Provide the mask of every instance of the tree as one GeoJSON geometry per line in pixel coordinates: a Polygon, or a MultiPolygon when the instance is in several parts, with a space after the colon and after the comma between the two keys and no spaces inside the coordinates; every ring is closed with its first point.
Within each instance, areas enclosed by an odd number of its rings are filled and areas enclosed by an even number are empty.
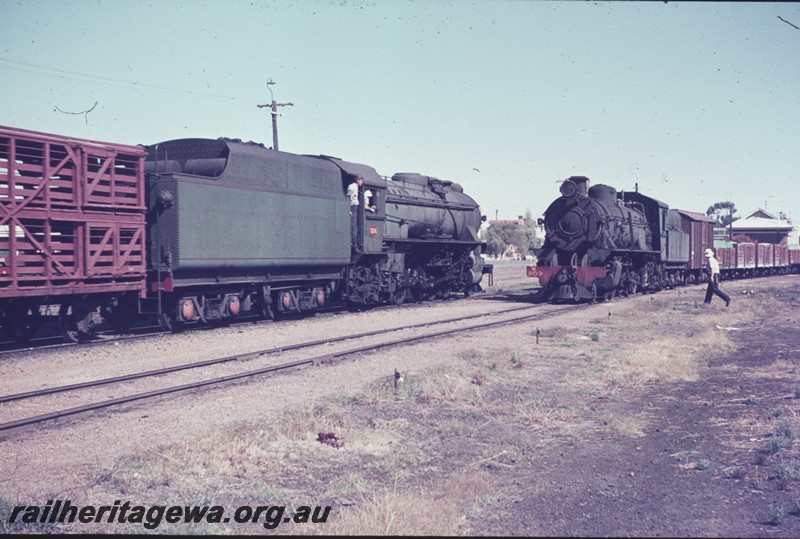
{"type": "Polygon", "coordinates": [[[485,240],[487,243],[486,253],[490,255],[498,255],[504,253],[507,245],[500,236],[495,226],[491,226],[486,230],[486,234],[485,240]]]}
{"type": "Polygon", "coordinates": [[[716,220],[720,227],[728,227],[734,219],[734,215],[737,211],[734,203],[729,201],[725,201],[723,202],[718,202],[709,207],[706,213],[707,216],[716,220]]]}
{"type": "Polygon", "coordinates": [[[504,223],[495,223],[488,227],[482,237],[487,243],[486,253],[492,255],[504,253],[508,245],[514,245],[516,252],[522,255],[527,255],[532,254],[534,249],[541,247],[541,239],[536,237],[535,230],[536,222],[530,218],[526,224],[522,225],[514,222],[504,223]]]}

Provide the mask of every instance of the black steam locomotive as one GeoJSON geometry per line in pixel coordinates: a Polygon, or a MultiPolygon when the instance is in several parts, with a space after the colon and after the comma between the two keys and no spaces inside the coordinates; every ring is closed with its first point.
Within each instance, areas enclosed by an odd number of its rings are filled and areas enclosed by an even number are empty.
{"type": "Polygon", "coordinates": [[[155,314],[165,329],[229,320],[244,314],[261,314],[269,318],[285,313],[311,313],[330,304],[365,306],[479,291],[484,265],[478,231],[482,218],[477,204],[455,183],[417,174],[398,174],[387,180],[370,167],[327,156],[306,156],[271,150],[260,144],[229,139],[183,139],[164,142],[144,148],[91,141],[0,127],[0,195],[0,209],[17,219],[0,229],[0,321],[12,337],[23,341],[35,334],[40,317],[52,315],[54,303],[63,334],[73,340],[84,338],[106,320],[119,329],[141,314],[155,314]],[[364,179],[357,208],[358,235],[354,243],[351,238],[350,204],[344,193],[357,175],[364,179]]]}
{"type": "Polygon", "coordinates": [[[150,216],[148,220],[151,283],[159,285],[152,290],[163,327],[223,319],[255,310],[271,318],[280,313],[311,312],[335,301],[358,306],[401,302],[433,296],[444,297],[455,291],[468,294],[478,287],[482,274],[481,242],[477,234],[481,218],[478,206],[457,184],[415,174],[401,174],[388,181],[369,166],[326,156],[303,156],[266,149],[262,145],[226,139],[209,140],[189,139],[162,143],[149,148],[147,162],[150,216]],[[359,193],[357,241],[351,246],[350,206],[343,193],[358,175],[365,179],[359,193]]]}
{"type": "Polygon", "coordinates": [[[650,290],[696,281],[701,278],[704,250],[713,246],[713,220],[701,214],[671,209],[664,203],[637,192],[618,192],[612,187],[600,184],[588,188],[589,178],[574,175],[563,182],[560,189],[562,196],[551,203],[544,215],[546,239],[542,248],[537,252],[538,266],[527,267],[528,276],[539,278],[544,298],[556,300],[579,300],[614,296],[617,292],[632,293],[642,289],[650,290]]]}

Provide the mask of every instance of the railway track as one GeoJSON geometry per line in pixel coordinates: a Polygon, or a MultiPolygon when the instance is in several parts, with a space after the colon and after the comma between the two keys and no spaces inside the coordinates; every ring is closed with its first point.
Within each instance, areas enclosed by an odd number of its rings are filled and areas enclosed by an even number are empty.
{"type": "MultiPolygon", "coordinates": [[[[171,333],[163,330],[157,325],[147,325],[133,328],[129,333],[123,334],[116,333],[110,330],[99,333],[92,339],[80,342],[66,342],[61,335],[51,335],[35,338],[26,343],[21,344],[13,341],[0,340],[0,361],[4,357],[14,354],[37,351],[65,349],[77,346],[86,347],[103,346],[116,342],[142,339],[171,333]]],[[[260,317],[248,316],[237,320],[228,326],[233,327],[243,324],[251,324],[270,323],[274,320],[266,320],[260,317]]],[[[469,299],[482,300],[505,297],[505,293],[489,293],[483,292],[472,295],[469,299]]],[[[408,303],[401,306],[385,305],[375,307],[375,309],[400,309],[413,307],[419,303],[408,303]]],[[[207,327],[189,328],[185,331],[199,331],[215,329],[221,326],[205,326],[207,327]]],[[[341,307],[319,310],[320,315],[341,311],[341,307]]]]}
{"type": "Polygon", "coordinates": [[[5,411],[14,406],[25,409],[36,409],[35,400],[69,393],[75,399],[75,393],[132,381],[170,375],[174,373],[226,364],[240,363],[264,357],[271,357],[289,351],[301,351],[345,341],[387,336],[395,333],[427,327],[451,324],[460,324],[456,327],[392,339],[382,339],[355,347],[328,353],[317,354],[296,360],[243,370],[222,376],[209,376],[186,383],[175,383],[153,390],[126,394],[76,407],[60,408],[42,413],[28,415],[0,424],[0,433],[6,434],[24,428],[50,421],[104,409],[128,403],[210,386],[215,386],[239,381],[251,377],[278,373],[309,366],[331,363],[362,353],[472,331],[479,331],[505,324],[512,324],[540,319],[567,311],[586,308],[588,304],[557,307],[529,305],[491,313],[484,313],[352,334],[339,337],[294,344],[147,371],[80,383],[0,396],[0,405],[5,411]],[[501,318],[464,326],[459,323],[497,317],[501,318]],[[537,311],[532,313],[520,313],[531,310],[537,311]]]}

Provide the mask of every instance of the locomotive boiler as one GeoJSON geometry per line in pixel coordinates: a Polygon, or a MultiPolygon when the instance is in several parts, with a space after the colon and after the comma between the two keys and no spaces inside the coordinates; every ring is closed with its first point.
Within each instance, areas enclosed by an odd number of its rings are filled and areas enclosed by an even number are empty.
{"type": "Polygon", "coordinates": [[[598,266],[604,264],[613,253],[651,251],[652,247],[652,233],[641,202],[627,200],[612,187],[600,184],[588,188],[589,178],[574,175],[563,182],[560,189],[562,196],[551,203],[544,215],[546,239],[539,256],[552,266],[555,261],[558,265],[587,266],[598,266]]]}
{"type": "Polygon", "coordinates": [[[440,297],[447,297],[454,289],[468,294],[479,284],[484,266],[478,233],[482,219],[478,205],[472,198],[463,193],[463,189],[459,184],[415,173],[400,173],[394,175],[387,184],[385,231],[385,240],[390,247],[391,259],[389,265],[394,268],[403,268],[404,276],[403,281],[409,292],[416,296],[432,293],[440,297]]]}
{"type": "Polygon", "coordinates": [[[528,276],[539,278],[544,298],[556,300],[575,300],[611,297],[618,293],[629,294],[641,290],[655,290],[668,286],[699,281],[702,273],[702,252],[713,245],[713,220],[697,213],[671,209],[664,203],[635,191],[631,192],[618,191],[612,187],[600,184],[588,188],[589,179],[583,176],[573,176],[564,181],[560,189],[562,195],[549,206],[545,213],[546,240],[538,253],[538,266],[527,267],[528,276]]]}

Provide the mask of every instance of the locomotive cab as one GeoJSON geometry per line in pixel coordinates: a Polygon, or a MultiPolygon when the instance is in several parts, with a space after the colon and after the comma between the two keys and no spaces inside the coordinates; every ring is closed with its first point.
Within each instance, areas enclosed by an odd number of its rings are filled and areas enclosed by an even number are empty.
{"type": "Polygon", "coordinates": [[[341,174],[342,193],[346,198],[348,186],[359,176],[364,180],[358,192],[359,199],[357,219],[357,236],[355,245],[351,245],[353,251],[358,254],[377,254],[382,253],[385,215],[387,181],[372,168],[366,165],[344,161],[338,158],[322,155],[320,158],[330,161],[339,167],[341,174]]]}

